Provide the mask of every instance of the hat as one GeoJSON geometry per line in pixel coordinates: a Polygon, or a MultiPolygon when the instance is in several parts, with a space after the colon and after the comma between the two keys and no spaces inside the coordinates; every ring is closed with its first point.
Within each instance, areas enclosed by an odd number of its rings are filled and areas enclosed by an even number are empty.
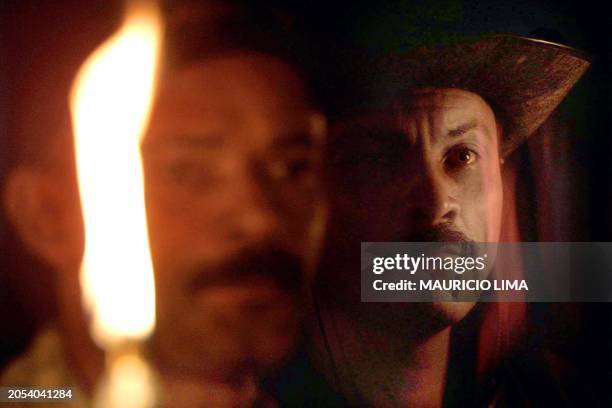
{"type": "Polygon", "coordinates": [[[448,45],[422,47],[407,53],[384,57],[375,63],[375,76],[382,76],[381,81],[374,80],[371,84],[384,84],[376,92],[380,97],[382,93],[396,98],[398,93],[410,89],[428,87],[459,88],[478,94],[490,104],[504,127],[504,140],[501,146],[501,153],[504,158],[521,144],[524,140],[538,129],[564,98],[590,65],[589,58],[583,53],[570,47],[546,41],[510,35],[497,35],[448,45]]]}

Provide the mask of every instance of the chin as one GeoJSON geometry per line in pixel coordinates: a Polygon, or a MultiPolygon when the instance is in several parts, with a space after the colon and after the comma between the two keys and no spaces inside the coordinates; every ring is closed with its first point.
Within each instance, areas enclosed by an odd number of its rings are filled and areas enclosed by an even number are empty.
{"type": "Polygon", "coordinates": [[[453,325],[461,321],[472,309],[475,306],[476,302],[433,302],[432,307],[439,316],[450,325],[453,325]]]}
{"type": "Polygon", "coordinates": [[[361,325],[396,336],[416,341],[427,338],[453,326],[464,318],[474,306],[475,302],[430,302],[390,303],[363,303],[347,310],[348,314],[361,325]]]}
{"type": "Polygon", "coordinates": [[[222,308],[214,307],[209,308],[203,307],[194,308],[186,315],[178,316],[172,321],[160,326],[156,334],[155,345],[163,366],[185,374],[208,376],[214,378],[223,378],[253,372],[264,373],[273,369],[282,363],[292,351],[297,340],[300,326],[297,308],[293,305],[283,303],[261,308],[248,308],[241,305],[226,305],[222,308]]]}

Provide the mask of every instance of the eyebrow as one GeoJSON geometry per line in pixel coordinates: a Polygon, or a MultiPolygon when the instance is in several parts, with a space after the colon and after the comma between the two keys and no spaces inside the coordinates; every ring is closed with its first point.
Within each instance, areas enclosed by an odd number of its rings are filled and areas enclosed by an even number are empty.
{"type": "Polygon", "coordinates": [[[176,137],[153,140],[145,140],[144,145],[147,148],[151,148],[155,149],[170,146],[181,148],[212,149],[221,147],[225,142],[225,138],[222,134],[216,133],[211,133],[204,136],[193,133],[193,134],[186,133],[176,137]]]}
{"type": "Polygon", "coordinates": [[[458,137],[462,136],[469,131],[474,129],[478,127],[478,124],[476,120],[471,120],[473,121],[468,122],[448,131],[448,136],[451,137],[458,137]]]}

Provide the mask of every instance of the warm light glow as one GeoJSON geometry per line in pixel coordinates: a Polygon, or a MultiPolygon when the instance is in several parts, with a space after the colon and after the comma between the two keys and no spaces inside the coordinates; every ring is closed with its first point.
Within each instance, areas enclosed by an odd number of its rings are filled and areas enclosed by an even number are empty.
{"type": "Polygon", "coordinates": [[[99,345],[107,348],[120,341],[129,339],[138,340],[145,338],[152,332],[155,322],[155,295],[153,271],[148,239],[140,145],[150,114],[161,42],[161,16],[151,2],[141,2],[137,8],[132,7],[119,31],[93,52],[80,69],[73,86],[70,101],[72,116],[79,187],[85,227],[85,250],[80,274],[84,304],[92,319],[92,336],[99,345]]]}
{"type": "Polygon", "coordinates": [[[155,379],[146,361],[136,354],[130,353],[117,357],[110,365],[108,375],[102,383],[99,392],[98,398],[94,403],[93,408],[107,408],[111,407],[116,408],[137,408],[154,407],[156,401],[155,388],[155,379]]]}

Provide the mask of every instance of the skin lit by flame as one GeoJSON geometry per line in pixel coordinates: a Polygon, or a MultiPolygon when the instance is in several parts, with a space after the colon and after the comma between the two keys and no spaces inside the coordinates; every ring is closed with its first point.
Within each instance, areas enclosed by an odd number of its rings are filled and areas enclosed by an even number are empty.
{"type": "Polygon", "coordinates": [[[153,270],[148,239],[140,143],[147,125],[152,103],[160,48],[162,24],[159,12],[152,6],[143,6],[130,9],[120,30],[93,52],[80,69],[73,85],[70,100],[79,186],[85,229],[85,251],[81,267],[80,278],[84,304],[92,319],[92,336],[99,345],[106,348],[125,340],[142,340],[151,334],[155,324],[155,294],[153,270]]]}

